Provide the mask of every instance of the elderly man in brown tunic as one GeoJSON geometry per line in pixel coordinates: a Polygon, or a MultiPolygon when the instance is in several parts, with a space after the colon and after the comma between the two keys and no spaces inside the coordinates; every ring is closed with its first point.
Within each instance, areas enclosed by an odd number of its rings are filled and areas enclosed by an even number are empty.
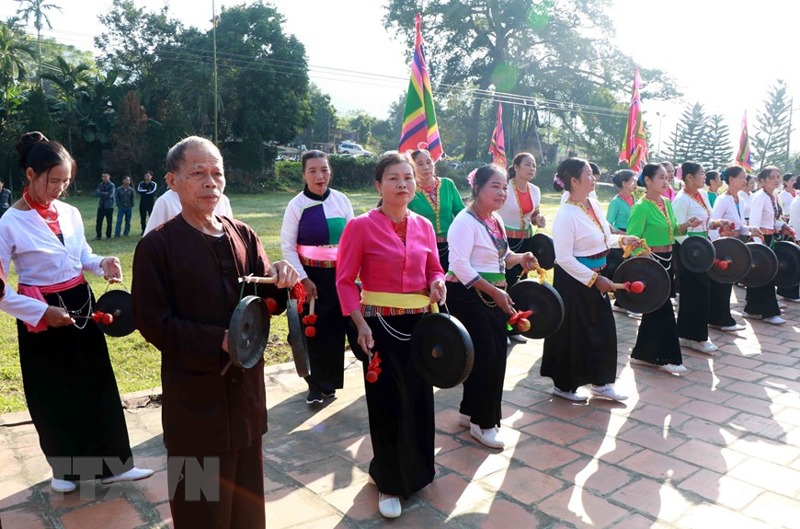
{"type": "Polygon", "coordinates": [[[262,437],[268,431],[263,359],[250,369],[231,368],[223,372],[227,362],[227,327],[240,298],[240,275],[277,276],[277,285],[259,285],[256,292],[250,284],[246,293],[274,298],[276,288],[288,288],[297,282],[297,273],[285,260],[271,264],[255,232],[242,222],[213,214],[225,186],[222,157],[218,149],[207,139],[190,136],[172,147],[167,156],[168,180],[181,201],[183,212],[144,237],[137,246],[133,266],[133,299],[135,323],[143,336],[161,351],[163,398],[162,421],[168,457],[168,479],[174,528],[265,528],[262,437]]]}

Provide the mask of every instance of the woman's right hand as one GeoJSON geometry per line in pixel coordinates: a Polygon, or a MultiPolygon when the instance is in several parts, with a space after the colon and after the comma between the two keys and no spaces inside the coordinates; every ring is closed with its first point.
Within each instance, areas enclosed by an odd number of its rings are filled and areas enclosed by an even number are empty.
{"type": "Polygon", "coordinates": [[[509,294],[504,290],[497,288],[496,287],[492,297],[499,308],[509,315],[512,315],[516,313],[516,311],[513,306],[513,302],[509,294]]]}
{"type": "Polygon", "coordinates": [[[371,330],[368,324],[365,321],[357,325],[358,335],[357,342],[361,348],[371,361],[372,355],[372,349],[375,345],[371,330]]]}
{"type": "Polygon", "coordinates": [[[311,279],[307,277],[301,281],[306,291],[307,297],[309,299],[317,299],[318,295],[317,288],[315,284],[311,279]]]}
{"type": "Polygon", "coordinates": [[[61,327],[71,325],[75,323],[75,321],[64,308],[55,306],[48,306],[43,316],[43,318],[48,326],[49,327],[61,327]]]}
{"type": "Polygon", "coordinates": [[[614,291],[615,289],[612,281],[605,277],[600,275],[598,275],[594,283],[594,287],[598,289],[600,292],[605,293],[614,291]]]}

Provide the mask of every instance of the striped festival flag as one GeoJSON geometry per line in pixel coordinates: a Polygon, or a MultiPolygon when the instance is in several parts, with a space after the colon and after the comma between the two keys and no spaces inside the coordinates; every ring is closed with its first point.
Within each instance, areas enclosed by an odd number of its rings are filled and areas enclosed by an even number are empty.
{"type": "Polygon", "coordinates": [[[752,171],[752,160],[747,123],[747,115],[745,111],[742,123],[739,146],[735,159],[735,164],[743,168],[748,171],[752,171]]]}
{"type": "Polygon", "coordinates": [[[400,152],[424,148],[429,151],[434,162],[442,156],[443,150],[435,114],[435,109],[430,81],[422,44],[421,25],[421,16],[418,12],[415,18],[416,30],[415,47],[408,92],[406,99],[405,111],[399,148],[400,152]]]}
{"type": "Polygon", "coordinates": [[[502,104],[498,102],[497,118],[495,127],[493,131],[488,153],[493,155],[493,163],[505,169],[507,161],[505,149],[504,132],[502,118],[502,104]]]}
{"type": "Polygon", "coordinates": [[[625,135],[619,159],[619,162],[627,162],[631,170],[639,172],[643,165],[647,163],[647,144],[642,116],[641,105],[641,101],[639,92],[640,78],[638,69],[635,70],[632,94],[625,135]]]}

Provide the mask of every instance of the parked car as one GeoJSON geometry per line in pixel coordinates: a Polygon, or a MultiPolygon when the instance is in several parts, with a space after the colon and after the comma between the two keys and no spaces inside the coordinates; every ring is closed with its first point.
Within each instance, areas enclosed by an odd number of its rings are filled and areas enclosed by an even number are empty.
{"type": "Polygon", "coordinates": [[[352,142],[344,141],[339,144],[337,149],[338,153],[343,154],[347,154],[355,156],[373,156],[373,153],[364,149],[361,145],[352,142]]]}

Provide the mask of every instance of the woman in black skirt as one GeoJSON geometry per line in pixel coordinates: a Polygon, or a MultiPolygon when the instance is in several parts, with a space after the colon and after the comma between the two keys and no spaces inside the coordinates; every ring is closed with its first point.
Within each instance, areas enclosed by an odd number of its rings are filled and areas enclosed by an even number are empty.
{"type": "Polygon", "coordinates": [[[51,487],[58,492],[67,493],[76,490],[76,481],[101,478],[103,483],[141,479],[150,476],[154,471],[134,467],[126,425],[104,335],[90,317],[96,300],[82,274],[85,269],[114,282],[122,280],[119,259],[95,255],[85,240],[82,220],[78,209],[58,200],[67,188],[75,171],[75,163],[64,147],[48,140],[40,132],[29,132],[22,136],[16,147],[28,184],[21,197],[0,220],[0,259],[5,270],[12,261],[19,278],[19,294],[6,285],[0,309],[17,319],[20,364],[28,409],[39,437],[41,447],[53,472],[51,487]]]}
{"type": "Polygon", "coordinates": [[[586,401],[587,395],[578,392],[579,387],[590,384],[591,396],[620,401],[628,397],[614,389],[617,363],[617,339],[615,322],[606,293],[614,290],[612,281],[601,275],[609,249],[630,244],[638,246],[639,238],[612,234],[598,202],[588,196],[596,188],[590,165],[584,159],[568,158],[559,164],[554,183],[569,192],[569,198],[559,209],[553,224],[553,231],[556,259],[553,285],[564,301],[565,319],[559,330],[544,341],[541,375],[554,379],[554,395],[573,401],[586,401]]]}
{"type": "MultiPolygon", "coordinates": [[[[655,259],[668,270],[673,266],[672,246],[676,236],[684,232],[690,226],[697,226],[700,222],[698,218],[691,218],[684,224],[677,223],[670,201],[663,196],[668,184],[666,169],[660,164],[645,164],[640,179],[646,189],[646,194],[636,203],[632,209],[628,225],[628,234],[637,236],[647,241],[655,259]]],[[[669,373],[678,374],[687,371],[683,363],[673,308],[669,298],[655,311],[643,315],[631,356],[631,364],[654,366],[669,373]]]]}
{"type": "Polygon", "coordinates": [[[511,252],[503,227],[502,218],[496,213],[506,199],[508,188],[505,171],[496,165],[484,165],[474,172],[470,181],[473,200],[469,207],[458,214],[451,225],[448,234],[451,272],[447,275],[450,312],[463,323],[473,340],[475,355],[473,369],[463,384],[464,391],[460,409],[460,425],[470,428],[470,435],[484,445],[493,448],[504,448],[504,443],[498,436],[501,417],[501,406],[507,354],[506,339],[506,327],[509,316],[516,313],[506,289],[505,268],[519,264],[526,273],[538,263],[531,252],[521,253],[511,252]]]}

